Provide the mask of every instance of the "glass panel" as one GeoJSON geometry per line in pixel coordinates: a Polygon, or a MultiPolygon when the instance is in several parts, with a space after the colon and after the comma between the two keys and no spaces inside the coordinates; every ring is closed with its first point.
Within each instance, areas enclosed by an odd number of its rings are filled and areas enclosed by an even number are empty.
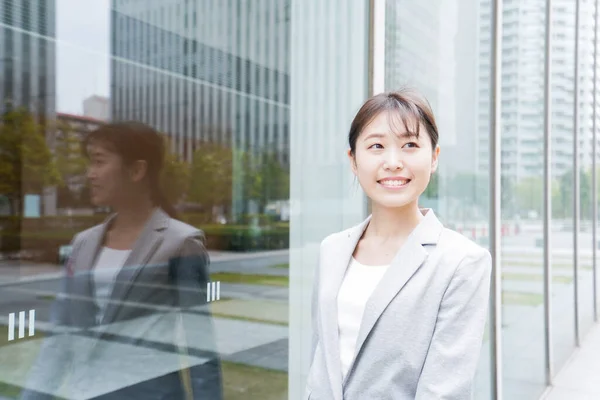
{"type": "MultiPolygon", "coordinates": [[[[421,198],[421,206],[432,207],[444,224],[486,247],[489,241],[489,156],[490,108],[491,6],[489,1],[470,0],[466,1],[443,0],[419,2],[387,0],[386,5],[386,48],[385,83],[386,89],[391,90],[406,86],[416,89],[427,97],[437,118],[441,146],[440,165],[427,191],[421,198]]],[[[475,386],[476,399],[490,399],[491,363],[489,333],[486,329],[475,386]]]]}
{"type": "Polygon", "coordinates": [[[544,102],[544,75],[545,13],[544,2],[520,2],[516,0],[503,1],[502,95],[501,153],[501,206],[503,238],[501,260],[503,290],[502,294],[503,374],[503,390],[505,398],[538,398],[545,388],[545,370],[543,272],[543,218],[544,102]]]}
{"type": "MultiPolygon", "coordinates": [[[[551,255],[552,277],[552,310],[551,323],[552,333],[553,367],[556,372],[564,365],[575,346],[575,303],[573,277],[574,251],[573,243],[574,225],[573,212],[575,188],[573,174],[574,159],[573,154],[574,127],[573,118],[574,103],[573,88],[574,83],[575,9],[575,1],[559,0],[553,3],[553,18],[552,23],[553,37],[552,47],[561,50],[555,52],[552,57],[552,129],[551,136],[552,158],[552,238],[551,255]]],[[[585,186],[590,184],[586,176],[584,162],[580,157],[581,209],[580,223],[584,226],[589,208],[585,186]]],[[[584,263],[584,248],[590,248],[585,240],[586,236],[580,232],[580,263],[584,263]]],[[[583,144],[580,136],[580,146],[583,144]]]]}
{"type": "Polygon", "coordinates": [[[288,397],[290,161],[289,120],[290,1],[203,0],[158,2],[123,0],[105,1],[0,1],[0,193],[0,297],[0,397],[55,395],[68,399],[111,398],[283,399],[288,397]],[[162,202],[160,192],[175,206],[178,222],[151,210],[162,202]],[[87,137],[94,138],[83,154],[79,143],[87,137]],[[116,219],[103,223],[112,212],[118,212],[116,219]]]}
{"type": "Polygon", "coordinates": [[[594,19],[594,2],[581,0],[580,23],[580,97],[579,101],[580,125],[579,137],[580,149],[580,202],[581,216],[579,240],[579,292],[578,301],[580,325],[579,326],[581,339],[584,340],[586,335],[594,323],[594,307],[592,250],[594,245],[592,235],[593,213],[592,179],[593,159],[592,115],[593,107],[593,58],[586,55],[593,55],[594,19]]]}

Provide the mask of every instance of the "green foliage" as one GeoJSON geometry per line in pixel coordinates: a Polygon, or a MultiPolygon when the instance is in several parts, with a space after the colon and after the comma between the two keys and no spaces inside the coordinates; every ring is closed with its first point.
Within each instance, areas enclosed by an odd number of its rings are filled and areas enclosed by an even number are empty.
{"type": "Polygon", "coordinates": [[[189,190],[190,178],[190,167],[188,163],[183,160],[176,154],[171,151],[167,140],[166,140],[164,165],[161,177],[161,187],[168,201],[172,204],[177,204],[189,190]]]}
{"type": "Polygon", "coordinates": [[[189,200],[202,204],[209,211],[216,205],[228,204],[231,202],[232,194],[233,156],[231,149],[215,143],[211,143],[205,142],[194,152],[191,168],[191,178],[188,195],[189,200]]]}
{"type": "Polygon", "coordinates": [[[9,110],[0,117],[0,192],[10,198],[16,211],[21,212],[22,197],[26,194],[40,194],[46,186],[62,184],[62,179],[55,160],[46,142],[44,127],[40,125],[28,110],[20,108],[9,110]]]}
{"type": "Polygon", "coordinates": [[[231,204],[235,188],[237,188],[236,195],[243,199],[243,204],[250,200],[255,200],[258,204],[261,212],[269,201],[289,198],[289,169],[282,165],[274,152],[265,152],[256,154],[248,151],[235,151],[216,143],[203,143],[194,154],[191,169],[191,182],[188,196],[189,200],[205,205],[206,211],[212,210],[212,206],[223,206],[227,207],[231,204]]]}
{"type": "Polygon", "coordinates": [[[62,178],[63,182],[67,182],[72,178],[85,174],[87,165],[87,161],[83,154],[81,147],[81,139],[79,135],[70,124],[60,120],[56,125],[54,151],[58,171],[62,178]]]}

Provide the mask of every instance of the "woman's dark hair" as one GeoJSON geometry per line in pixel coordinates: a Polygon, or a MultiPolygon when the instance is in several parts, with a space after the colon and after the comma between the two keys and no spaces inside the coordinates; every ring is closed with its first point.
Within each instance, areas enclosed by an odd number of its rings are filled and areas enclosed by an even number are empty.
{"type": "Polygon", "coordinates": [[[88,157],[87,148],[90,143],[98,143],[103,145],[120,156],[126,165],[130,165],[139,160],[145,161],[147,165],[147,177],[153,204],[162,208],[172,218],[176,218],[176,211],[164,194],[160,186],[160,176],[163,166],[165,154],[165,143],[163,137],[153,128],[143,123],[132,121],[116,122],[103,125],[87,135],[83,143],[84,154],[88,157]]]}
{"type": "Polygon", "coordinates": [[[431,141],[434,150],[438,143],[439,136],[433,112],[427,100],[422,96],[416,92],[408,89],[403,89],[398,91],[384,93],[376,95],[370,98],[365,102],[356,115],[352,123],[348,137],[349,144],[352,154],[355,154],[357,140],[362,132],[377,116],[383,112],[388,112],[390,119],[390,126],[401,122],[406,130],[414,132],[418,138],[421,124],[425,127],[431,141]]]}

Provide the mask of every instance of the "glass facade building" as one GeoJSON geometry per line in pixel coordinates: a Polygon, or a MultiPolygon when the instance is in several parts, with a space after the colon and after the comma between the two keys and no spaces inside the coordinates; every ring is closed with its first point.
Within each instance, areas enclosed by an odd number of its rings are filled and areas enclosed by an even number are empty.
{"type": "Polygon", "coordinates": [[[476,399],[539,399],[597,321],[600,297],[597,293],[598,146],[597,1],[588,0],[133,0],[0,0],[0,399],[27,398],[97,399],[144,398],[150,388],[175,385],[170,398],[199,398],[194,385],[199,376],[221,388],[224,399],[301,399],[310,362],[312,284],[321,239],[365,219],[370,205],[353,176],[346,156],[348,127],[361,104],[373,93],[410,86],[426,95],[438,120],[441,151],[439,169],[421,200],[445,224],[491,250],[495,266],[489,318],[475,382],[476,399]],[[109,210],[92,206],[85,176],[86,160],[78,145],[90,131],[114,121],[139,121],[162,133],[167,147],[161,184],[181,220],[203,231],[210,262],[200,289],[138,281],[128,292],[146,296],[109,298],[117,306],[140,311],[135,317],[118,317],[89,325],[61,323],[61,303],[97,304],[96,291],[71,293],[65,287],[74,235],[103,222],[109,210]],[[175,306],[156,300],[171,293],[190,293],[191,303],[175,306]],[[57,380],[44,375],[69,352],[75,355],[57,380]],[[209,374],[215,364],[220,373],[209,374]]]}

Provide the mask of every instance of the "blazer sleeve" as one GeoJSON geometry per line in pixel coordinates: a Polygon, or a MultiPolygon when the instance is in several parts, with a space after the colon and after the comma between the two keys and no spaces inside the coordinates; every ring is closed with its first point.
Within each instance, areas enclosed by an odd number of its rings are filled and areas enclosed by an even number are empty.
{"type": "Polygon", "coordinates": [[[204,235],[200,231],[186,238],[176,257],[170,261],[169,272],[177,293],[178,306],[181,311],[178,315],[178,321],[174,327],[178,351],[182,359],[189,355],[192,341],[203,340],[203,348],[211,348],[212,358],[205,363],[189,368],[181,368],[180,377],[183,389],[186,394],[185,398],[194,399],[222,399],[222,385],[221,364],[216,344],[215,331],[212,317],[208,309],[208,316],[201,316],[185,313],[186,309],[207,304],[206,295],[206,288],[209,281],[209,256],[204,244],[204,235]],[[197,321],[201,321],[199,327],[197,321]]]}
{"type": "Polygon", "coordinates": [[[417,386],[416,400],[430,399],[461,400],[471,398],[473,382],[481,350],[485,325],[489,306],[489,296],[491,276],[491,257],[489,252],[481,247],[463,258],[456,270],[442,299],[432,339],[417,386]]]}

